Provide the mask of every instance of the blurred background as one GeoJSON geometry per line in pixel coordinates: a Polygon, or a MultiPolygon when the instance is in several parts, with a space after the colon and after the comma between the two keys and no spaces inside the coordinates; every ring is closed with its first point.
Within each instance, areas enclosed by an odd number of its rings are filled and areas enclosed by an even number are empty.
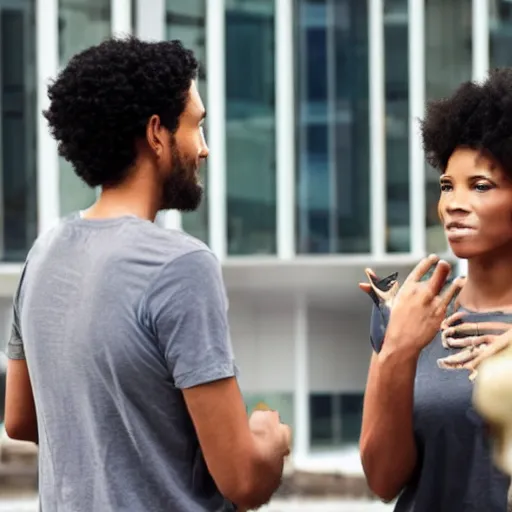
{"type": "MultiPolygon", "coordinates": [[[[46,86],[73,54],[114,34],[132,33],[149,40],[181,39],[201,60],[199,87],[208,111],[206,134],[211,153],[203,172],[207,197],[198,211],[181,215],[173,211],[160,215],[156,222],[167,228],[181,228],[207,242],[222,261],[230,305],[232,340],[241,373],[240,383],[249,409],[262,400],[277,409],[294,430],[294,448],[281,494],[367,498],[357,447],[361,420],[362,400],[370,354],[368,329],[371,301],[356,288],[368,265],[381,276],[398,270],[402,278],[423,255],[433,251],[453,261],[437,219],[438,175],[424,163],[417,122],[423,115],[426,100],[450,94],[463,80],[484,78],[489,68],[512,64],[512,0],[0,0],[0,327],[6,340],[10,330],[12,298],[22,263],[36,235],[52,226],[60,216],[90,205],[97,193],[84,187],[60,157],[40,112],[47,105],[46,86]]],[[[3,495],[16,495],[21,479],[34,492],[34,448],[4,438],[0,448],[0,481],[3,495]]],[[[357,510],[347,505],[324,505],[317,510],[357,510]]],[[[23,504],[5,504],[5,511],[21,512],[23,504]]]]}

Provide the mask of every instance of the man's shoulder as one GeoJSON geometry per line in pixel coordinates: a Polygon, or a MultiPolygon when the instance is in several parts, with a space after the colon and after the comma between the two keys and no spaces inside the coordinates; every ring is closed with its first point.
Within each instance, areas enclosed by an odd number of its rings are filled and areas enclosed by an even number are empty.
{"type": "Polygon", "coordinates": [[[157,226],[154,226],[149,228],[149,237],[146,244],[151,247],[151,252],[155,252],[155,256],[160,262],[162,267],[179,267],[182,269],[189,266],[192,268],[203,265],[207,266],[212,263],[218,264],[218,260],[214,253],[206,243],[184,231],[164,229],[157,226]]]}

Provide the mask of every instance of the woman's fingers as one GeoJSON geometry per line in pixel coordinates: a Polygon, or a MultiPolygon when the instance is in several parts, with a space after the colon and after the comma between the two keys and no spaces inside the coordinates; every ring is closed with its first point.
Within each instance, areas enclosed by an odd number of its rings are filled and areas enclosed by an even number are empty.
{"type": "Polygon", "coordinates": [[[439,367],[445,369],[458,369],[467,368],[467,364],[474,360],[477,357],[478,353],[484,349],[485,345],[479,345],[481,346],[469,347],[464,349],[457,353],[438,360],[437,362],[439,367]]]}
{"type": "Polygon", "coordinates": [[[496,337],[491,335],[484,335],[480,336],[468,336],[461,338],[443,337],[443,345],[446,348],[461,348],[474,347],[479,346],[483,344],[487,345],[492,343],[496,337]]]}
{"type": "Polygon", "coordinates": [[[366,293],[370,293],[370,292],[372,288],[370,284],[368,283],[359,283],[359,285],[358,285],[361,290],[366,293]]]}
{"type": "Polygon", "coordinates": [[[485,346],[471,362],[466,367],[474,372],[478,367],[484,360],[497,354],[505,349],[510,346],[511,342],[511,335],[507,332],[505,335],[497,336],[492,344],[485,346]]]}
{"type": "Polygon", "coordinates": [[[457,322],[458,322],[464,318],[468,313],[467,313],[463,311],[459,311],[455,313],[444,319],[442,323],[441,324],[441,328],[443,331],[447,329],[457,322]]]}
{"type": "Polygon", "coordinates": [[[466,282],[465,278],[461,277],[456,277],[447,289],[441,296],[440,305],[439,307],[446,311],[449,305],[452,301],[458,294],[466,282]]]}
{"type": "Polygon", "coordinates": [[[482,336],[487,334],[500,335],[509,330],[511,325],[503,322],[466,322],[453,326],[453,325],[444,329],[443,334],[447,337],[482,336]]]}

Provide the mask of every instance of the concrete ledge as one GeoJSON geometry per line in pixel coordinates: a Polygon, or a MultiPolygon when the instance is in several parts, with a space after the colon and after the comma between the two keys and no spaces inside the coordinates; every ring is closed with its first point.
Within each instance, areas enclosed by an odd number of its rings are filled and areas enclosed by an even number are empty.
{"type": "MultiPolygon", "coordinates": [[[[354,499],[376,499],[369,489],[363,474],[351,474],[327,468],[323,471],[318,468],[307,470],[294,467],[293,462],[290,458],[285,466],[282,483],[276,495],[277,498],[294,497],[310,497],[354,499]]],[[[26,493],[37,492],[38,476],[38,447],[31,443],[20,442],[9,439],[4,433],[0,438],[0,495],[10,492],[26,493]]]]}
{"type": "Polygon", "coordinates": [[[3,495],[7,493],[24,493],[37,492],[38,482],[38,449],[36,445],[31,443],[15,441],[9,438],[4,432],[0,437],[0,494],[3,495]]]}
{"type": "Polygon", "coordinates": [[[361,476],[344,475],[337,473],[328,473],[297,471],[293,471],[283,477],[282,485],[278,491],[277,496],[282,497],[288,496],[321,497],[335,497],[355,499],[375,499],[375,497],[368,487],[365,478],[361,476]]]}

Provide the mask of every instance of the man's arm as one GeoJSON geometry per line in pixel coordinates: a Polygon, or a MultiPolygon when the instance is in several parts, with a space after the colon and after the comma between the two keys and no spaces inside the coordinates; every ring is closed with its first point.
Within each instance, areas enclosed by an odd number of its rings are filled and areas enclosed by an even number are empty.
{"type": "Polygon", "coordinates": [[[6,381],[5,416],[5,427],[7,435],[12,439],[23,441],[29,441],[38,444],[38,432],[36,412],[30,379],[26,360],[16,360],[10,359],[8,362],[6,381]]]}
{"type": "Polygon", "coordinates": [[[268,502],[280,483],[284,460],[288,447],[277,420],[267,422],[269,427],[252,432],[243,400],[236,378],[236,372],[230,339],[227,312],[227,301],[219,263],[213,254],[206,250],[199,250],[168,263],[149,287],[146,302],[147,314],[164,354],[169,371],[177,388],[181,389],[197,435],[209,471],[221,493],[241,508],[256,508],[268,502]]]}
{"type": "Polygon", "coordinates": [[[279,445],[275,433],[270,431],[251,432],[241,393],[235,378],[229,378],[183,390],[185,400],[194,424],[207,466],[219,489],[224,496],[240,507],[248,510],[258,508],[269,502],[281,482],[285,454],[284,447],[279,445]]]}
{"type": "Polygon", "coordinates": [[[32,388],[27,364],[24,349],[19,320],[18,308],[19,292],[15,296],[13,311],[13,321],[12,330],[7,349],[8,362],[6,378],[5,417],[5,427],[8,437],[17,440],[38,443],[38,430],[36,412],[32,388]]]}

